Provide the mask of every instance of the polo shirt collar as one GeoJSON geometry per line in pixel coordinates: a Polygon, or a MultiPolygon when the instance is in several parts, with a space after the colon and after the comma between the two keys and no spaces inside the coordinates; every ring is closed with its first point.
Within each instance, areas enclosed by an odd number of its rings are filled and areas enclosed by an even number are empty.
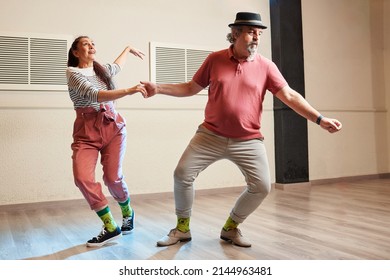
{"type": "MultiPolygon", "coordinates": [[[[233,44],[231,44],[231,45],[228,49],[228,54],[230,59],[235,59],[233,60],[240,61],[236,58],[235,58],[233,50],[233,44]]],[[[244,61],[250,62],[254,61],[256,57],[257,53],[255,56],[253,56],[251,60],[246,60],[244,61]]]]}

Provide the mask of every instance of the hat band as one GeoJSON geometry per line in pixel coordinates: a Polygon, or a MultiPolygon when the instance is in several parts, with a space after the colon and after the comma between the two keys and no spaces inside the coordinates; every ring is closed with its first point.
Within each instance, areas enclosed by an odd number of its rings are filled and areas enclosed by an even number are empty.
{"type": "Polygon", "coordinates": [[[263,25],[261,21],[255,20],[237,20],[233,23],[235,24],[240,23],[253,23],[263,25]]]}

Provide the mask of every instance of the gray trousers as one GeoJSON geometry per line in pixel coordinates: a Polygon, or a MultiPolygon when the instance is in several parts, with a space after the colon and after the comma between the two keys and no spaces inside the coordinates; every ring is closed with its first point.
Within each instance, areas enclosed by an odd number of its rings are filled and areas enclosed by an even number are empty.
{"type": "Polygon", "coordinates": [[[194,190],[193,183],[199,173],[218,160],[225,159],[229,160],[238,166],[245,178],[247,185],[245,189],[238,198],[229,216],[238,223],[242,223],[262,202],[271,190],[270,175],[268,161],[264,144],[261,139],[255,139],[243,141],[239,141],[217,135],[202,126],[200,126],[184,152],[174,172],[174,195],[175,199],[176,215],[181,218],[185,218],[190,217],[194,199],[194,190]]]}

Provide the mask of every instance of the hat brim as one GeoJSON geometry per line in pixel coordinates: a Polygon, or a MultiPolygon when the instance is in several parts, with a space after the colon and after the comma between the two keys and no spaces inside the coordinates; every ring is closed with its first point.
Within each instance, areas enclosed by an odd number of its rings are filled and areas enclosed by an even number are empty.
{"type": "Polygon", "coordinates": [[[228,25],[229,27],[236,26],[252,26],[257,27],[263,29],[267,29],[267,26],[264,25],[260,23],[252,23],[248,22],[246,23],[232,23],[228,25]]]}

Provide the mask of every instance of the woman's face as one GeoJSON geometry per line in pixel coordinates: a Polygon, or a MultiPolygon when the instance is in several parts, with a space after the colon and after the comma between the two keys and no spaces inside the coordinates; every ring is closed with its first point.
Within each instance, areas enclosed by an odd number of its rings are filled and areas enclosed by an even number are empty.
{"type": "Polygon", "coordinates": [[[89,38],[85,37],[80,39],[77,45],[77,49],[72,53],[79,59],[79,67],[83,68],[92,66],[93,62],[95,59],[96,50],[93,41],[89,38]]]}

